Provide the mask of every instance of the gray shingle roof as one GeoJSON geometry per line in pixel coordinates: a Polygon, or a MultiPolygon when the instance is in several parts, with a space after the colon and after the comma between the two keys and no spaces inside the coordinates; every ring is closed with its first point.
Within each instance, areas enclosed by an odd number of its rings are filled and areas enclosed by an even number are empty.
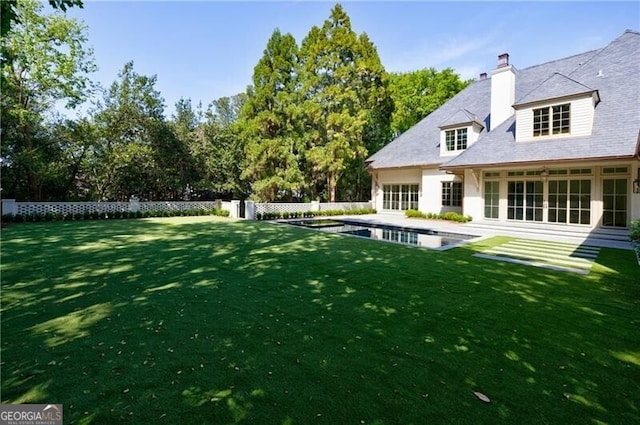
{"type": "Polygon", "coordinates": [[[631,157],[635,155],[640,138],[640,33],[626,30],[622,35],[603,48],[516,71],[516,88],[515,99],[520,103],[597,90],[602,101],[596,105],[592,135],[583,137],[563,138],[522,143],[515,143],[515,115],[488,133],[486,129],[490,127],[490,103],[491,81],[487,79],[474,82],[443,105],[368,159],[371,169],[419,166],[441,166],[449,168],[559,160],[575,160],[593,158],[631,157]],[[440,156],[440,127],[449,122],[461,110],[471,111],[485,125],[480,138],[463,153],[454,158],[440,156]]]}
{"type": "Polygon", "coordinates": [[[515,105],[521,105],[546,100],[585,93],[593,92],[594,90],[568,77],[556,72],[522,98],[517,100],[515,105]]]}

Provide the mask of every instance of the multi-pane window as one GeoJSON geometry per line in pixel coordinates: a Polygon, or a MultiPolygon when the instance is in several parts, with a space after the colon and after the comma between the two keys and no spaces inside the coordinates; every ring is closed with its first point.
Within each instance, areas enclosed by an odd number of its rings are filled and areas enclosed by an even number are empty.
{"type": "Polygon", "coordinates": [[[462,128],[464,129],[448,130],[445,133],[445,142],[447,151],[452,151],[465,150],[467,147],[467,128],[462,128]]]}
{"type": "Polygon", "coordinates": [[[629,171],[629,167],[605,167],[602,171],[605,178],[603,180],[603,209],[602,222],[603,226],[624,227],[628,225],[628,215],[629,171]]]}
{"type": "Polygon", "coordinates": [[[397,210],[418,209],[418,197],[419,185],[415,184],[397,184],[395,185],[383,185],[383,209],[388,210],[397,210]]]}
{"type": "Polygon", "coordinates": [[[533,111],[534,116],[533,127],[533,136],[542,136],[549,135],[549,107],[545,108],[535,109],[533,111]]]}
{"type": "Polygon", "coordinates": [[[569,222],[573,224],[590,224],[591,194],[591,180],[569,180],[569,222]]]}
{"type": "Polygon", "coordinates": [[[603,211],[602,222],[603,226],[623,227],[627,226],[628,182],[626,178],[607,178],[603,180],[603,211]]]}
{"type": "Polygon", "coordinates": [[[550,107],[539,108],[533,110],[533,136],[546,136],[552,134],[565,134],[570,132],[570,104],[563,104],[550,107]]]}
{"type": "Polygon", "coordinates": [[[511,220],[542,221],[543,217],[543,183],[534,179],[529,181],[508,181],[507,208],[507,218],[511,220]]]}
{"type": "Polygon", "coordinates": [[[458,207],[462,206],[462,182],[442,182],[442,206],[447,206],[458,207]]]}
{"type": "Polygon", "coordinates": [[[495,219],[499,218],[499,211],[500,181],[485,181],[484,186],[484,217],[487,218],[495,219]]]}
{"type": "Polygon", "coordinates": [[[553,119],[552,124],[552,130],[553,134],[562,134],[569,133],[570,129],[570,104],[563,104],[563,105],[552,106],[553,119]]]}

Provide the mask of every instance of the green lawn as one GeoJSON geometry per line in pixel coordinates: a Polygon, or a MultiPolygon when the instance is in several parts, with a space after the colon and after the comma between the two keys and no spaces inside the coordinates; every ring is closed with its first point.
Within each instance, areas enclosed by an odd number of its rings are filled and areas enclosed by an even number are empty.
{"type": "Polygon", "coordinates": [[[640,270],[631,251],[603,249],[588,276],[478,259],[471,255],[507,239],[498,238],[442,252],[425,250],[261,222],[243,222],[211,217],[20,224],[2,229],[1,403],[63,403],[65,423],[86,424],[537,424],[640,424],[640,270]],[[490,404],[477,399],[474,391],[490,397],[490,404]]]}

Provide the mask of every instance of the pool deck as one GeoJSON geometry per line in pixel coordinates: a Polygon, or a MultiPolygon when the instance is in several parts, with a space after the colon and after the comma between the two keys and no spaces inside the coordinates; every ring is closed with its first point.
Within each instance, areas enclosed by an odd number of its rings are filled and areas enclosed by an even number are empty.
{"type": "Polygon", "coordinates": [[[572,228],[565,226],[542,224],[521,224],[480,222],[458,223],[441,220],[436,220],[409,218],[401,214],[389,214],[380,213],[375,214],[344,216],[335,217],[335,219],[343,219],[352,221],[382,225],[389,225],[407,228],[424,229],[470,235],[476,235],[480,237],[505,236],[526,239],[541,240],[620,249],[631,250],[632,246],[628,238],[628,231],[615,229],[609,230],[595,230],[583,228],[572,228]]]}

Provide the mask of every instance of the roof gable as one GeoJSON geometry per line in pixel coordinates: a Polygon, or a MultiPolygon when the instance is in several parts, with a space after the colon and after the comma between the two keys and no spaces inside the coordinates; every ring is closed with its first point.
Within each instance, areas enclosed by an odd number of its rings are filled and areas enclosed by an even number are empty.
{"type": "Polygon", "coordinates": [[[373,155],[367,160],[371,169],[403,167],[435,167],[450,168],[556,160],[566,160],[592,158],[631,157],[639,150],[640,116],[640,33],[626,30],[622,35],[603,48],[518,70],[516,74],[515,98],[519,100],[517,105],[596,91],[601,101],[595,106],[592,135],[571,138],[559,138],[549,141],[537,141],[529,143],[515,143],[515,115],[488,133],[485,128],[490,128],[490,110],[491,78],[475,81],[439,108],[373,155]],[[465,151],[453,158],[442,156],[440,150],[440,137],[441,127],[468,119],[474,115],[485,126],[477,141],[465,151]]]}
{"type": "MultiPolygon", "coordinates": [[[[516,143],[513,133],[505,132],[502,125],[494,131],[483,134],[474,146],[446,163],[442,168],[451,169],[458,167],[480,167],[484,165],[493,165],[566,160],[577,160],[633,157],[638,149],[640,130],[640,51],[640,32],[626,31],[622,35],[603,48],[581,58],[570,72],[554,71],[568,77],[564,80],[558,76],[554,78],[559,88],[547,93],[561,93],[561,90],[580,90],[580,85],[597,91],[600,101],[595,108],[591,135],[579,137],[567,138],[562,137],[525,143],[516,143]]],[[[513,116],[509,121],[515,126],[515,120],[513,116]]],[[[549,84],[553,89],[556,84],[549,84]]]]}
{"type": "Polygon", "coordinates": [[[464,108],[460,108],[459,110],[455,112],[452,116],[445,120],[439,127],[441,128],[451,127],[468,124],[474,123],[483,128],[484,128],[484,125],[476,115],[464,108]]]}
{"type": "Polygon", "coordinates": [[[516,108],[523,105],[551,100],[559,98],[594,92],[595,90],[558,72],[555,72],[528,93],[518,100],[514,106],[516,108]]]}

